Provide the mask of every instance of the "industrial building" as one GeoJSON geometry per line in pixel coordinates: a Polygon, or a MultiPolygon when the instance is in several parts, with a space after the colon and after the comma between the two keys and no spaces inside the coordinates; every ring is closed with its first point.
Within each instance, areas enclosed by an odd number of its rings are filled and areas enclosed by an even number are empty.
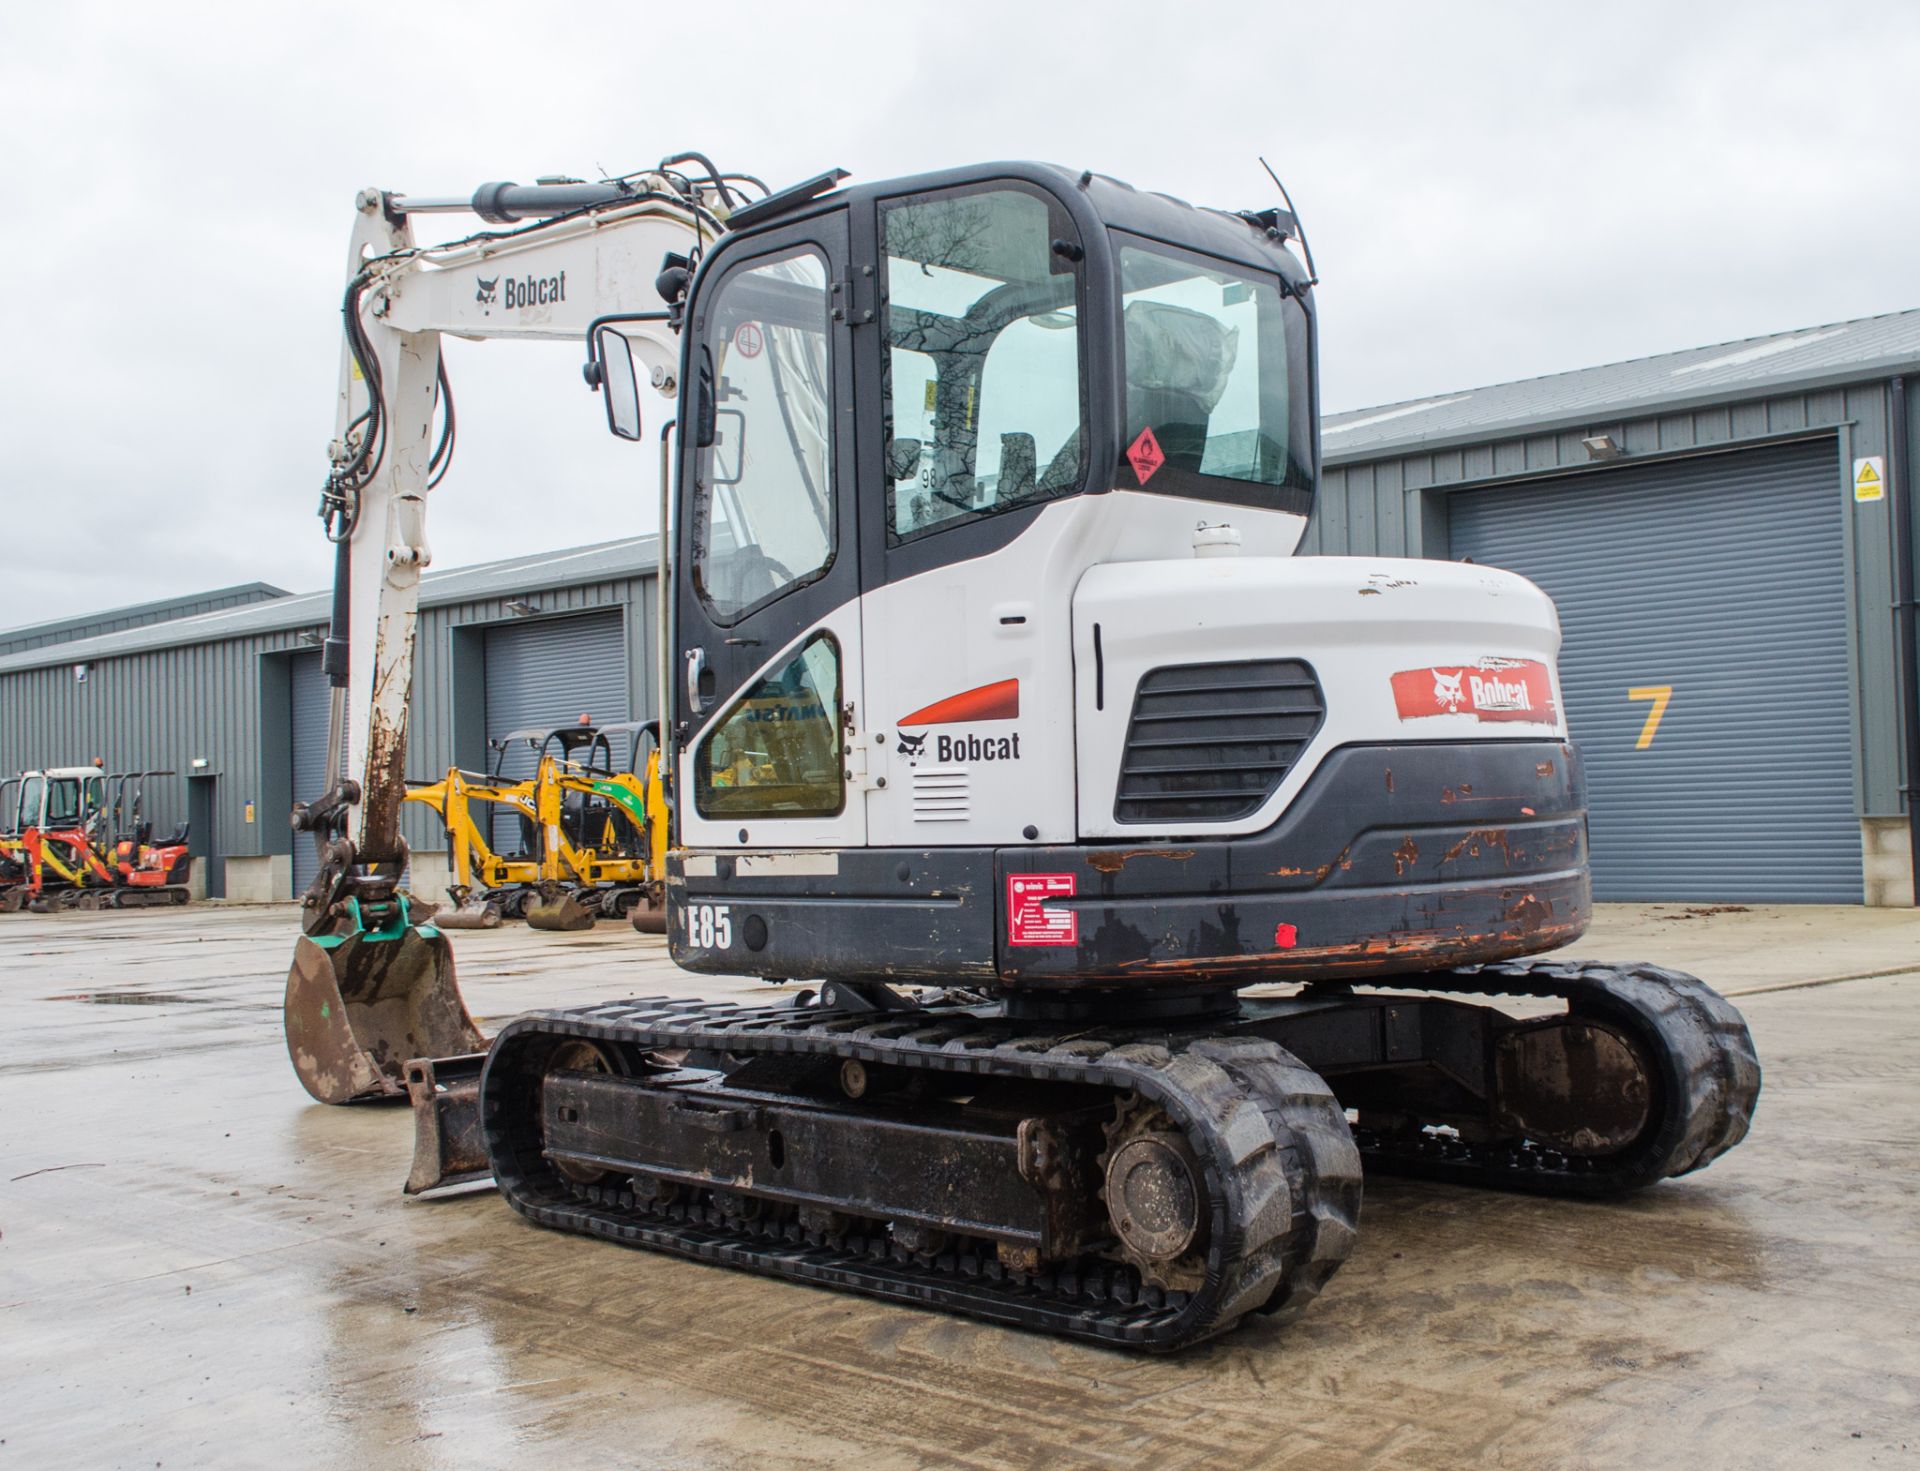
{"type": "Polygon", "coordinates": [[[1573,735],[1587,762],[1594,890],[1598,899],[1914,903],[1912,771],[1915,673],[1911,644],[1901,651],[1898,509],[1919,442],[1904,403],[1920,361],[1920,311],[1908,311],[1335,415],[1323,422],[1324,485],[1303,551],[1468,559],[1520,571],[1556,598],[1566,636],[1559,667],[1573,735]]]}
{"type": "MultiPolygon", "coordinates": [[[[190,820],[196,879],[210,897],[286,900],[306,885],[317,863],[310,838],[293,834],[287,819],[294,799],[324,792],[328,690],[319,664],[330,599],[319,593],[238,601],[180,616],[34,645],[29,629],[0,635],[0,643],[17,639],[21,651],[0,655],[0,769],[104,761],[114,769],[173,769],[180,780],[154,784],[156,827],[190,820]]],[[[439,572],[422,578],[417,671],[410,714],[412,775],[441,775],[451,763],[486,770],[489,736],[590,718],[600,724],[650,715],[655,540],[647,537],[439,572]]],[[[437,818],[423,809],[405,816],[416,887],[431,897],[446,883],[445,837],[437,818]]],[[[522,749],[505,769],[514,776],[531,770],[531,757],[522,749]]]]}
{"type": "MultiPolygon", "coordinates": [[[[1322,425],[1326,476],[1303,551],[1466,559],[1519,570],[1554,595],[1567,631],[1561,666],[1564,699],[1590,778],[1593,880],[1600,899],[1908,904],[1915,900],[1909,811],[1914,670],[1900,640],[1898,507],[1919,441],[1902,401],[1920,363],[1919,310],[1334,415],[1322,425]]],[[[295,796],[323,791],[327,694],[317,656],[328,600],[254,587],[0,635],[0,771],[102,757],[117,768],[174,767],[183,779],[161,821],[189,817],[210,895],[284,899],[304,885],[314,859],[284,818],[295,796]]],[[[487,765],[489,740],[521,728],[652,716],[652,537],[429,574],[423,583],[410,755],[413,775],[487,765]]],[[[416,885],[430,895],[444,879],[444,838],[430,813],[408,815],[416,885]]]]}

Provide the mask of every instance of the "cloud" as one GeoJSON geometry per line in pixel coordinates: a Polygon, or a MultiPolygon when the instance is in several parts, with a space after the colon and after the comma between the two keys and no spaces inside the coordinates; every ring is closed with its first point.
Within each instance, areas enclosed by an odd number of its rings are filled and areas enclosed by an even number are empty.
{"type": "MultiPolygon", "coordinates": [[[[1308,223],[1321,270],[1323,404],[1344,409],[1917,305],[1910,264],[1920,225],[1903,80],[1920,68],[1920,10],[1901,6],[1626,3],[1606,7],[1243,4],[1038,6],[989,0],[962,8],[737,4],[681,12],[600,3],[547,12],[491,3],[308,7],[46,6],[14,15],[0,73],[0,126],[14,143],[0,244],[7,282],[0,625],[258,578],[304,591],[325,583],[329,564],[313,512],[330,432],[344,249],[354,191],[366,185],[453,194],[488,179],[625,170],[689,146],[780,183],[838,164],[867,179],[1010,155],[1085,165],[1206,204],[1259,205],[1271,195],[1254,155],[1282,168],[1308,223]]],[[[430,537],[443,567],[652,529],[653,448],[612,442],[578,376],[576,349],[454,344],[448,358],[461,410],[460,461],[435,498],[430,537]]]]}

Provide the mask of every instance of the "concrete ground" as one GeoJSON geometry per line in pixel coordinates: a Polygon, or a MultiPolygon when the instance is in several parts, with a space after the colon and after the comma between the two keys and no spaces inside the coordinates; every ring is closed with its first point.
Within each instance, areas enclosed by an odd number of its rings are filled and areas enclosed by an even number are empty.
{"type": "MultiPolygon", "coordinates": [[[[1920,913],[1852,909],[1637,906],[1609,908],[1576,953],[1677,965],[1742,998],[1767,1075],[1754,1133],[1720,1164],[1620,1204],[1589,1205],[1370,1180],[1358,1250],[1310,1313],[1289,1328],[1261,1321],[1174,1360],[1142,1359],[538,1231],[484,1192],[429,1203],[401,1198],[411,1127],[402,1107],[321,1108],[298,1089],[280,1042],[279,1000],[295,922],[290,908],[0,918],[0,1466],[659,1467],[1300,1467],[1902,1465],[1920,1457],[1920,913]]],[[[656,941],[612,925],[578,937],[506,930],[457,936],[462,982],[477,1014],[665,991],[753,997],[764,987],[681,977],[656,941]]]]}

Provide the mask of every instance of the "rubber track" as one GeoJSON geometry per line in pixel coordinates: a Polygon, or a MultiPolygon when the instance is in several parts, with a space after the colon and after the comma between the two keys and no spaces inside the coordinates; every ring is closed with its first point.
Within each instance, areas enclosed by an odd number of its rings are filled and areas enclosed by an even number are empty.
{"type": "Polygon", "coordinates": [[[1321,1078],[1276,1044],[1251,1036],[1142,1034],[1118,1028],[1034,1036],[1018,1024],[937,1006],[905,1013],[846,1012],[657,1000],[535,1013],[512,1022],[495,1041],[482,1083],[482,1114],[496,1183],[515,1210],[539,1224],[778,1276],[1116,1346],[1170,1352],[1229,1329],[1251,1310],[1297,1312],[1313,1298],[1353,1248],[1360,1200],[1360,1161],[1343,1111],[1321,1078]],[[879,1223],[861,1222],[845,1236],[810,1234],[780,1211],[750,1221],[726,1210],[723,1197],[702,1190],[665,1207],[637,1200],[628,1188],[571,1185],[543,1159],[538,1131],[538,1078],[554,1038],[583,1038],[642,1050],[692,1048],[733,1053],[818,1055],[954,1073],[1092,1085],[1137,1093],[1160,1104],[1184,1128],[1204,1167],[1211,1214],[1205,1286],[1189,1294],[1144,1286],[1133,1268],[1092,1257],[1032,1274],[1003,1269],[992,1243],[963,1238],[937,1257],[908,1254],[879,1223]]]}
{"type": "Polygon", "coordinates": [[[1594,1197],[1620,1194],[1703,1168],[1742,1140],[1748,1130],[1760,1089],[1761,1072],[1747,1026],[1737,1009],[1695,976],[1647,964],[1522,960],[1440,973],[1370,981],[1367,990],[1412,989],[1483,996],[1517,996],[1564,998],[1571,1013],[1614,1024],[1636,1037],[1658,1062],[1660,1113],[1634,1145],[1610,1158],[1578,1158],[1530,1142],[1469,1143],[1449,1135],[1378,1135],[1362,1130],[1355,1134],[1370,1170],[1534,1193],[1594,1197]]]}

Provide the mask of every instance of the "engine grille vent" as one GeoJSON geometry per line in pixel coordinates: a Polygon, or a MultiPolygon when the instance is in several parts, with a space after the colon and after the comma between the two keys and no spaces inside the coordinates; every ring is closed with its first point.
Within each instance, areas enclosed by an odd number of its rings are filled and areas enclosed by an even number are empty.
{"type": "Polygon", "coordinates": [[[1324,699],[1312,668],[1302,660],[1267,660],[1163,667],[1147,673],[1137,688],[1123,753],[1115,819],[1121,822],[1231,821],[1252,814],[1275,791],[1324,720],[1324,699]]]}

